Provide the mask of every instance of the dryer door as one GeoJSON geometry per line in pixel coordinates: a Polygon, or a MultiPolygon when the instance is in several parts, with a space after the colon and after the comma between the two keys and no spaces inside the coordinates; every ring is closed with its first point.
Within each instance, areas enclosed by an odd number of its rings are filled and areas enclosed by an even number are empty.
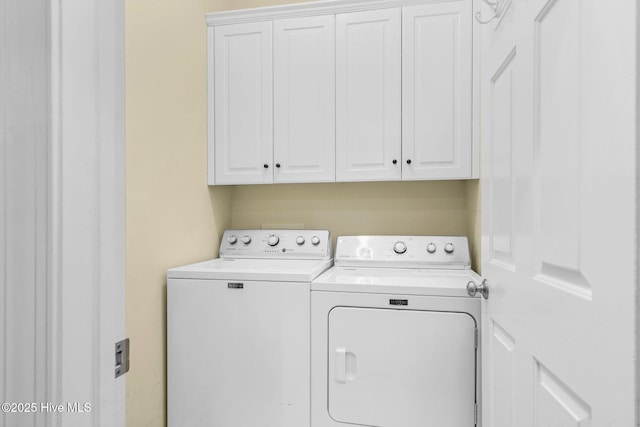
{"type": "Polygon", "coordinates": [[[335,307],[329,314],[329,369],[328,373],[329,413],[336,422],[381,427],[415,427],[429,425],[441,427],[465,427],[474,425],[475,415],[476,343],[474,318],[464,313],[345,307],[335,307]]]}

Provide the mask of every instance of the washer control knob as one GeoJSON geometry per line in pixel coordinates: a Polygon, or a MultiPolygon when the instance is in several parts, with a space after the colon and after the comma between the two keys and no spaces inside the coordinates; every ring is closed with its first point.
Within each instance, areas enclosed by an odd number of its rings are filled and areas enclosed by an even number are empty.
{"type": "Polygon", "coordinates": [[[447,243],[444,248],[445,252],[448,253],[453,253],[455,248],[453,243],[447,243]]]}
{"type": "Polygon", "coordinates": [[[244,244],[248,244],[251,243],[251,237],[248,235],[244,235],[241,239],[241,240],[244,244]]]}
{"type": "Polygon", "coordinates": [[[275,246],[279,243],[280,239],[279,238],[277,235],[270,235],[267,242],[269,246],[275,246]]]}
{"type": "Polygon", "coordinates": [[[395,253],[399,254],[403,254],[407,251],[407,247],[405,243],[401,241],[399,241],[395,243],[393,247],[395,253]]]}
{"type": "Polygon", "coordinates": [[[427,252],[432,253],[434,253],[435,252],[437,248],[435,244],[433,243],[429,243],[427,246],[427,252]]]}
{"type": "Polygon", "coordinates": [[[237,243],[238,238],[234,235],[232,235],[228,237],[228,243],[232,245],[237,243]]]}
{"type": "Polygon", "coordinates": [[[311,239],[311,243],[315,246],[316,246],[320,243],[320,239],[319,237],[314,235],[311,239]]]}
{"type": "Polygon", "coordinates": [[[298,236],[296,239],[296,243],[299,245],[303,245],[305,242],[305,240],[303,236],[298,236]]]}

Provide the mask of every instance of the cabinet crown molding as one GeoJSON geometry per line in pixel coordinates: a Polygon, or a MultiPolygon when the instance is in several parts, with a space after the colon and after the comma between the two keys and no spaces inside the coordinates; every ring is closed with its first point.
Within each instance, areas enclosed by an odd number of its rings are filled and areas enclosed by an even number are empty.
{"type": "Polygon", "coordinates": [[[461,1],[466,0],[321,0],[317,1],[247,9],[243,9],[215,12],[205,14],[207,24],[209,27],[221,25],[244,23],[273,19],[282,19],[362,11],[413,5],[461,1]]]}

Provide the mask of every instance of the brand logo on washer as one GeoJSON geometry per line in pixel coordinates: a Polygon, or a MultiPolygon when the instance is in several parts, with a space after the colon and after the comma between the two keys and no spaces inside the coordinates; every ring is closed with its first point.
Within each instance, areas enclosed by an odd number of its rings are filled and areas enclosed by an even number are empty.
{"type": "Polygon", "coordinates": [[[228,282],[228,288],[231,289],[243,289],[244,285],[243,283],[232,283],[228,282]]]}
{"type": "Polygon", "coordinates": [[[390,305],[408,306],[408,300],[406,299],[390,299],[389,301],[390,305]]]}

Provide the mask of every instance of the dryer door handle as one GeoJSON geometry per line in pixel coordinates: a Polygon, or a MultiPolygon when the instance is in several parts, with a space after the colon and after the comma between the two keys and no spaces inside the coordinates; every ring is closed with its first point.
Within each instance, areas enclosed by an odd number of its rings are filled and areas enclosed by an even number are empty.
{"type": "Polygon", "coordinates": [[[336,383],[344,384],[348,381],[352,381],[355,380],[357,373],[357,362],[356,355],[352,352],[347,351],[345,348],[336,348],[335,353],[335,359],[334,374],[336,383]]]}

